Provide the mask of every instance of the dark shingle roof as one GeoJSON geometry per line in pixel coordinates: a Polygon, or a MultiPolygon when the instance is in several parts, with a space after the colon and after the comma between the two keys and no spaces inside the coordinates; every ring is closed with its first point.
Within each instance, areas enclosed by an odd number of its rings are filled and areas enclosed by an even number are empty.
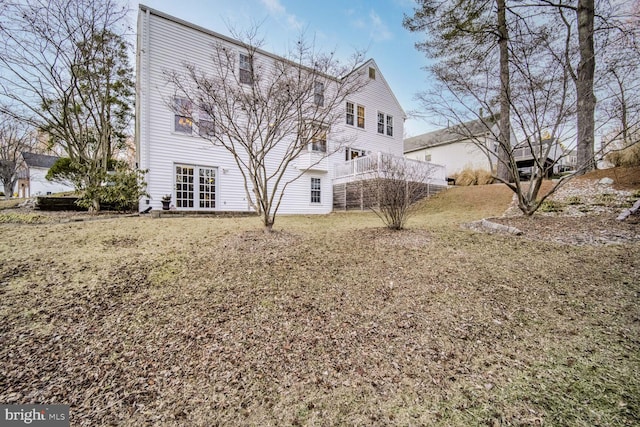
{"type": "Polygon", "coordinates": [[[494,124],[497,118],[494,117],[486,119],[480,119],[463,123],[458,125],[408,138],[404,140],[404,153],[426,148],[455,142],[483,135],[490,132],[490,127],[494,124]]]}
{"type": "Polygon", "coordinates": [[[50,168],[60,157],[33,153],[27,152],[22,152],[22,155],[27,166],[31,167],[50,168]]]}

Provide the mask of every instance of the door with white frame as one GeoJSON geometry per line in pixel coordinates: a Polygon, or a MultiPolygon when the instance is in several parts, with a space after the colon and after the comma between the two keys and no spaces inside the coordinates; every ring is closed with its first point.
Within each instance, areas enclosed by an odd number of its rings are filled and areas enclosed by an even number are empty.
{"type": "Polygon", "coordinates": [[[200,166],[176,164],[174,168],[175,173],[174,177],[175,181],[175,205],[177,209],[212,210],[216,209],[217,169],[218,168],[200,166]]]}

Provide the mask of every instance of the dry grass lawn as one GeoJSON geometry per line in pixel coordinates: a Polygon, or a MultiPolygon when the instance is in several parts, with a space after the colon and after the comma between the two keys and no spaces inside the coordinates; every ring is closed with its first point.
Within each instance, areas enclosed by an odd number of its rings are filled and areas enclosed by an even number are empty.
{"type": "Polygon", "coordinates": [[[640,244],[575,246],[477,233],[459,227],[459,223],[501,214],[512,197],[502,185],[455,188],[426,202],[404,232],[387,232],[372,213],[280,217],[273,237],[262,234],[257,218],[122,218],[74,223],[0,224],[0,362],[0,403],[58,403],[71,405],[72,426],[121,425],[166,425],[173,426],[254,425],[621,426],[640,425],[640,244]]]}

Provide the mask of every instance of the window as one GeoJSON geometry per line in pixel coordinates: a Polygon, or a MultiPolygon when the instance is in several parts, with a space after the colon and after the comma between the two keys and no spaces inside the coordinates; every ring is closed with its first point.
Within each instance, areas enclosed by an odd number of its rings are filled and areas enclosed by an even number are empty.
{"type": "Polygon", "coordinates": [[[393,136],[393,117],[390,115],[385,115],[384,113],[378,112],[377,133],[385,135],[385,124],[386,126],[386,135],[393,136]]]}
{"type": "Polygon", "coordinates": [[[179,98],[175,97],[174,100],[174,131],[177,132],[192,134],[192,123],[191,116],[192,112],[191,103],[189,100],[183,98],[179,98]]]}
{"type": "Polygon", "coordinates": [[[377,128],[377,132],[381,134],[384,134],[385,118],[385,117],[384,113],[382,113],[378,112],[378,119],[377,128]]]}
{"type": "Polygon", "coordinates": [[[198,113],[198,134],[203,137],[210,137],[214,135],[215,124],[214,123],[214,118],[201,108],[198,113]]]}
{"type": "Polygon", "coordinates": [[[429,162],[431,161],[432,157],[432,155],[430,154],[425,154],[424,157],[424,161],[429,162]]]}
{"type": "Polygon", "coordinates": [[[371,67],[369,67],[369,78],[371,79],[375,79],[376,77],[376,72],[375,68],[371,67]]]}
{"type": "Polygon", "coordinates": [[[358,104],[357,109],[357,127],[364,129],[365,127],[365,107],[358,104]]]}
{"type": "Polygon", "coordinates": [[[366,154],[365,150],[357,149],[348,147],[345,151],[346,154],[345,159],[347,161],[352,160],[356,158],[365,156],[366,154]]]}
{"type": "Polygon", "coordinates": [[[346,124],[350,125],[354,125],[354,104],[350,102],[346,102],[346,124]]]}
{"type": "Polygon", "coordinates": [[[251,59],[248,55],[240,53],[239,56],[239,75],[240,83],[244,84],[253,85],[252,68],[252,63],[251,59]]]}
{"type": "Polygon", "coordinates": [[[324,106],[324,83],[315,81],[314,92],[314,104],[321,107],[324,106]]]}
{"type": "Polygon", "coordinates": [[[312,134],[310,139],[311,141],[311,151],[320,152],[326,152],[327,148],[327,131],[326,127],[314,125],[312,128],[312,134]]]}
{"type": "Polygon", "coordinates": [[[313,178],[312,176],[311,181],[311,191],[310,195],[311,203],[321,203],[321,179],[319,178],[313,178]]]}

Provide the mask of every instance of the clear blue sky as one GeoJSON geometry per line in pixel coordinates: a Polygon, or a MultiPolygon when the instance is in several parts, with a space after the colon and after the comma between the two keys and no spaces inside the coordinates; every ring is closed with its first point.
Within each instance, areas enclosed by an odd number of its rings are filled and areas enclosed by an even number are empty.
{"type": "MultiPolygon", "coordinates": [[[[367,56],[375,60],[405,111],[418,109],[419,105],[413,99],[416,92],[423,90],[427,82],[427,73],[420,68],[427,64],[423,53],[416,51],[414,43],[420,39],[419,35],[410,33],[402,27],[403,13],[412,14],[415,1],[409,0],[293,0],[131,0],[132,13],[131,22],[135,24],[139,3],[228,36],[228,23],[238,29],[247,29],[254,23],[261,23],[260,31],[266,42],[264,49],[276,54],[284,54],[289,42],[295,41],[302,29],[309,38],[315,37],[316,44],[324,50],[336,50],[340,56],[345,58],[356,49],[367,49],[367,56]]],[[[408,118],[405,124],[405,136],[414,136],[434,129],[433,125],[426,121],[408,118]]]]}

